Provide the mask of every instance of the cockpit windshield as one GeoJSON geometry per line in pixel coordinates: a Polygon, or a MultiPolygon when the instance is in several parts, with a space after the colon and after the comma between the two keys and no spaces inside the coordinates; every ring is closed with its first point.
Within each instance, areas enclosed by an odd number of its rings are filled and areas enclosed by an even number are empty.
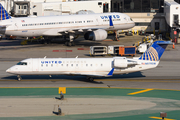
{"type": "Polygon", "coordinates": [[[16,64],[18,65],[27,65],[27,62],[20,62],[18,63],[16,64]]]}
{"type": "Polygon", "coordinates": [[[131,17],[130,19],[132,21],[133,21],[131,17]]]}

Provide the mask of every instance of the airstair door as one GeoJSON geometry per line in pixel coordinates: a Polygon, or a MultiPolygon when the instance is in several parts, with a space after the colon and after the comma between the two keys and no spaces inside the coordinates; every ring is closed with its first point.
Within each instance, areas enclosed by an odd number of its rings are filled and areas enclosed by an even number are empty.
{"type": "Polygon", "coordinates": [[[17,31],[19,27],[18,26],[18,22],[14,20],[13,22],[14,30],[17,31]]]}

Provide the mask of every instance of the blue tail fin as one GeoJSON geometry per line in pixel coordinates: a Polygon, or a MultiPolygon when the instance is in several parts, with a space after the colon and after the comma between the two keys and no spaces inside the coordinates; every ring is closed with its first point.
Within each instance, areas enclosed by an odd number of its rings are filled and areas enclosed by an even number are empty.
{"type": "Polygon", "coordinates": [[[4,20],[9,19],[11,18],[7,12],[2,5],[1,3],[0,5],[0,20],[4,20]]]}
{"type": "Polygon", "coordinates": [[[144,60],[155,61],[159,61],[166,48],[168,44],[173,44],[169,41],[156,41],[151,45],[153,46],[149,47],[149,49],[145,51],[143,55],[138,59],[140,60],[144,60]]]}

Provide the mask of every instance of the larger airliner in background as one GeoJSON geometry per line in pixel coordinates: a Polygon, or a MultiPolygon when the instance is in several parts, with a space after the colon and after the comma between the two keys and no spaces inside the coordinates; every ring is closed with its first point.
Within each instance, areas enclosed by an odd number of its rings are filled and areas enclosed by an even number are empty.
{"type": "Polygon", "coordinates": [[[31,58],[23,60],[5,71],[8,73],[15,74],[18,76],[18,80],[22,80],[20,75],[69,75],[80,75],[87,76],[88,79],[92,81],[94,76],[95,77],[106,77],[111,76],[114,74],[121,74],[135,72],[144,70],[152,68],[155,68],[159,63],[161,57],[167,46],[167,45],[171,43],[170,41],[157,41],[153,43],[153,45],[139,58],[135,58],[131,59],[124,57],[103,58],[45,58],[31,58]]]}
{"type": "Polygon", "coordinates": [[[45,36],[56,36],[69,35],[69,40],[65,43],[70,46],[74,43],[73,42],[75,35],[84,33],[84,38],[88,40],[103,40],[107,38],[107,31],[110,30],[123,30],[132,28],[135,24],[131,18],[128,15],[120,13],[109,13],[93,14],[71,15],[54,16],[32,17],[27,17],[11,18],[1,4],[0,5],[0,33],[2,34],[16,36],[28,37],[45,36]]]}

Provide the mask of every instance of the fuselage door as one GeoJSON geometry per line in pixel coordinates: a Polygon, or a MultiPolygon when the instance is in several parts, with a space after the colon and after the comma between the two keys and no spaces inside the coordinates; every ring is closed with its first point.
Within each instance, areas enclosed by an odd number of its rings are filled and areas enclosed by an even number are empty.
{"type": "Polygon", "coordinates": [[[14,30],[17,31],[18,29],[18,22],[16,21],[14,21],[14,30]]]}
{"type": "Polygon", "coordinates": [[[99,24],[99,20],[97,16],[95,22],[96,22],[96,26],[99,26],[100,22],[99,24]]]}
{"type": "Polygon", "coordinates": [[[39,65],[38,62],[39,64],[39,59],[32,59],[32,71],[39,71],[39,65]]]}

